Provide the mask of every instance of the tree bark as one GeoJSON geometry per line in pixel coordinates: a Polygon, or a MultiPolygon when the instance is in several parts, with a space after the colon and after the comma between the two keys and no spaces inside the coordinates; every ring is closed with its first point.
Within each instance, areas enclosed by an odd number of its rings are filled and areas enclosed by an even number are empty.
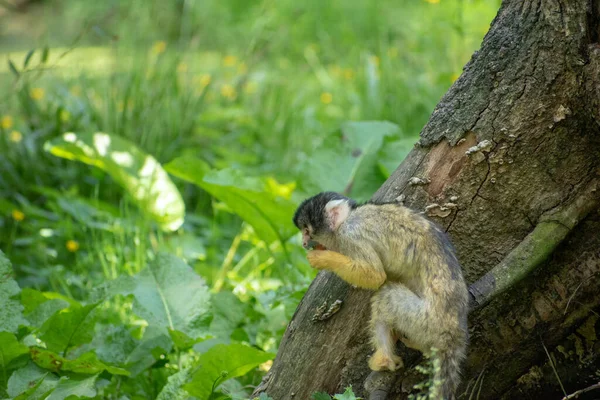
{"type": "MultiPolygon", "coordinates": [[[[374,196],[376,200],[396,200],[423,211],[447,230],[455,245],[473,296],[473,308],[468,320],[471,338],[461,391],[465,398],[493,399],[553,399],[597,383],[600,325],[600,216],[598,199],[600,194],[600,0],[505,0],[478,52],[474,54],[461,75],[435,109],[414,149],[374,196]],[[411,185],[411,177],[426,178],[430,183],[411,185]]],[[[351,384],[356,394],[371,399],[405,399],[416,378],[409,368],[396,374],[370,374],[366,361],[371,352],[367,333],[370,292],[352,288],[331,273],[323,272],[317,276],[301,302],[283,338],[275,363],[256,392],[266,392],[275,399],[309,399],[315,391],[338,393],[351,384]],[[341,311],[323,321],[311,321],[319,306],[342,300],[341,311]]],[[[413,364],[420,358],[414,351],[408,355],[413,364]]],[[[398,345],[400,353],[407,355],[407,350],[398,345]]]]}

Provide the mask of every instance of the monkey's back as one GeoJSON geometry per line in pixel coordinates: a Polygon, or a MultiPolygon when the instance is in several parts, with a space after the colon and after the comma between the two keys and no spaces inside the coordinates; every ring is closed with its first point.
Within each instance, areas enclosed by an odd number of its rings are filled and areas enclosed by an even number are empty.
{"type": "MultiPolygon", "coordinates": [[[[461,331],[466,329],[466,322],[468,302],[468,293],[459,262],[456,257],[455,251],[448,237],[437,225],[410,209],[393,203],[381,204],[367,204],[355,208],[342,227],[345,236],[358,243],[368,244],[377,252],[387,275],[387,281],[402,283],[417,295],[430,302],[442,325],[455,324],[459,321],[461,331]]],[[[341,250],[357,251],[358,246],[348,243],[341,243],[341,250]]]]}

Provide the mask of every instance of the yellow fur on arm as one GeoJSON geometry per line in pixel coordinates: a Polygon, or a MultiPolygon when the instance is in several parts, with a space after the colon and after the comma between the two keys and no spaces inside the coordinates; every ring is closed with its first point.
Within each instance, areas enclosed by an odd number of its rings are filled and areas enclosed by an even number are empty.
{"type": "Polygon", "coordinates": [[[334,251],[326,250],[313,250],[307,253],[308,262],[315,268],[320,269],[326,269],[335,273],[345,281],[355,286],[367,289],[378,289],[385,281],[386,275],[382,268],[377,267],[361,260],[352,259],[344,255],[334,251]]]}

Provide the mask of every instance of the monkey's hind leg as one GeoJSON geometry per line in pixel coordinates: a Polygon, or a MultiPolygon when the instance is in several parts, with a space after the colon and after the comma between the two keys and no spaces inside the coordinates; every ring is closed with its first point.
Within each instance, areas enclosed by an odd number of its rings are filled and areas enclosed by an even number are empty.
{"type": "Polygon", "coordinates": [[[374,371],[387,370],[394,371],[403,367],[404,365],[402,358],[396,355],[394,350],[396,339],[393,334],[391,327],[387,325],[382,321],[378,319],[376,315],[374,315],[371,321],[372,331],[372,338],[375,348],[375,352],[369,360],[369,367],[374,371]]]}

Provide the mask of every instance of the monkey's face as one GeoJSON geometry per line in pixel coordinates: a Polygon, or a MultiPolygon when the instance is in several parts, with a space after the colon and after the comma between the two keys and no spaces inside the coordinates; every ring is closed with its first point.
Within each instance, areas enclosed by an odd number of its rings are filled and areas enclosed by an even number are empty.
{"type": "Polygon", "coordinates": [[[302,202],[298,208],[294,216],[293,221],[297,228],[301,230],[303,247],[308,248],[325,249],[325,245],[329,248],[334,239],[336,229],[345,217],[339,218],[340,205],[347,205],[347,212],[356,204],[350,199],[335,192],[322,192],[302,202]]]}

